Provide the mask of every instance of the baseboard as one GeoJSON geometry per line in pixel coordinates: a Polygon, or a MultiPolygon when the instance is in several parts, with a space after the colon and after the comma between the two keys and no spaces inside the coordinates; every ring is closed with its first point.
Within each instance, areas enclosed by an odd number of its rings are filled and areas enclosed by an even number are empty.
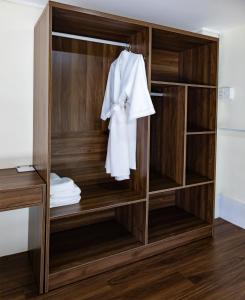
{"type": "Polygon", "coordinates": [[[217,202],[219,217],[225,220],[242,228],[245,229],[245,203],[233,198],[225,196],[221,194],[217,197],[217,202]]]}

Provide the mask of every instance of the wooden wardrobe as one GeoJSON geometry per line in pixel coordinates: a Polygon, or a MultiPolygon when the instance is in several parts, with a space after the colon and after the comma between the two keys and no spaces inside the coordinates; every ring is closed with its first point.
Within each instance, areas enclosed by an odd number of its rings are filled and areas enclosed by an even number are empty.
{"type": "Polygon", "coordinates": [[[34,82],[34,164],[37,171],[47,184],[45,263],[45,292],[113,268],[127,264],[196,240],[212,236],[213,226],[214,204],[216,129],[218,39],[144,22],[61,4],[54,2],[49,2],[35,27],[34,82]],[[100,115],[108,73],[111,64],[124,48],[115,45],[111,45],[74,38],[66,38],[66,34],[78,37],[88,37],[130,44],[133,52],[144,55],[149,86],[156,114],[151,117],[142,118],[137,121],[137,171],[132,171],[130,180],[118,182],[106,174],[104,166],[108,139],[108,123],[101,120],[100,115]],[[80,204],[49,209],[49,197],[50,171],[63,176],[71,177],[82,190],[82,198],[80,204]]]}

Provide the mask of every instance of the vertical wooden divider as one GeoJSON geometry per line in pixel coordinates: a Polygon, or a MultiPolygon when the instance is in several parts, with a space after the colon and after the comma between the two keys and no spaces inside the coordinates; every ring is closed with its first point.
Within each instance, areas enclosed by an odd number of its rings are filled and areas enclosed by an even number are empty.
{"type": "MultiPolygon", "coordinates": [[[[146,208],[146,244],[150,243],[149,242],[149,213],[150,207],[149,200],[150,202],[149,193],[150,173],[150,131],[151,121],[151,117],[149,116],[147,120],[148,122],[148,129],[147,148],[147,154],[148,152],[147,159],[147,189],[146,208]]],[[[147,74],[148,84],[149,92],[151,92],[151,75],[152,51],[152,28],[150,25],[149,30],[149,45],[148,43],[149,51],[149,55],[148,59],[149,59],[148,63],[147,74]]]]}
{"type": "Polygon", "coordinates": [[[183,169],[183,186],[187,185],[186,184],[186,164],[187,146],[187,120],[188,98],[188,86],[185,86],[185,109],[184,116],[185,114],[184,129],[184,154],[183,152],[184,157],[183,160],[184,164],[183,169]]]}
{"type": "MultiPolygon", "coordinates": [[[[149,175],[150,137],[150,117],[145,117],[138,120],[137,136],[142,136],[140,132],[143,128],[144,132],[143,135],[145,137],[137,141],[137,146],[140,142],[142,146],[137,148],[145,149],[143,155],[137,151],[137,168],[145,167],[146,169],[140,171],[138,174],[146,175],[144,182],[144,186],[136,186],[135,190],[139,191],[145,191],[143,196],[146,198],[146,205],[144,205],[144,211],[145,222],[141,224],[144,226],[144,243],[147,244],[148,242],[148,229],[149,195],[149,175]]],[[[132,50],[143,55],[145,60],[146,72],[148,83],[149,92],[151,89],[151,59],[152,37],[152,29],[146,27],[145,30],[136,34],[131,38],[131,42],[132,50]]],[[[142,180],[137,180],[137,179],[133,181],[137,184],[137,182],[142,182],[142,180]]],[[[136,176],[136,173],[133,174],[136,176]]]]}

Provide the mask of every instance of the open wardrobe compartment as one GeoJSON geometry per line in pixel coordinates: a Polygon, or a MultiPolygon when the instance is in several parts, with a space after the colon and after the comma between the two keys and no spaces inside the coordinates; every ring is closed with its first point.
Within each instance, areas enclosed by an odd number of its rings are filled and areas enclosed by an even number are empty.
{"type": "Polygon", "coordinates": [[[75,7],[50,1],[35,27],[34,82],[34,166],[47,185],[47,197],[45,219],[46,228],[45,237],[45,266],[44,291],[48,291],[82,279],[150,256],[199,239],[212,236],[214,207],[217,79],[217,61],[218,39],[152,24],[75,7]],[[105,172],[105,164],[109,134],[108,121],[103,121],[100,117],[110,66],[125,48],[134,53],[143,54],[149,90],[156,113],[150,117],[137,118],[136,161],[136,170],[131,170],[130,179],[118,181],[105,172]],[[62,177],[70,177],[81,191],[81,199],[79,203],[50,208],[50,173],[55,173],[62,177]]]}

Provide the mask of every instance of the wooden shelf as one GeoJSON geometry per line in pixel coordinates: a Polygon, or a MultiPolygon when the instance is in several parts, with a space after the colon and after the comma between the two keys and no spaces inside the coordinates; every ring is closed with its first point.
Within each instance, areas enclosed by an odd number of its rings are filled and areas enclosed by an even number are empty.
{"type": "Polygon", "coordinates": [[[54,273],[93,261],[95,261],[130,249],[137,248],[143,244],[140,242],[119,223],[116,221],[112,220],[85,226],[80,228],[57,233],[51,235],[50,246],[50,272],[54,273]]]}
{"type": "Polygon", "coordinates": [[[172,236],[176,236],[176,239],[179,234],[208,226],[208,223],[193,215],[175,206],[170,207],[162,208],[150,211],[149,216],[149,243],[156,242],[167,238],[172,236]]]}
{"type": "Polygon", "coordinates": [[[89,212],[107,209],[110,208],[122,206],[139,202],[147,201],[143,198],[141,198],[139,194],[134,191],[132,191],[120,184],[104,183],[99,184],[89,185],[88,186],[79,184],[81,188],[82,193],[80,194],[82,195],[80,203],[61,207],[51,208],[50,213],[50,219],[55,220],[67,217],[83,214],[89,212]]]}
{"type": "Polygon", "coordinates": [[[187,171],[186,178],[186,185],[191,185],[201,183],[206,183],[213,182],[212,179],[209,178],[198,173],[190,171],[187,171]]]}
{"type": "Polygon", "coordinates": [[[151,83],[153,85],[168,85],[185,86],[189,87],[206,88],[215,89],[218,87],[211,85],[194,84],[189,83],[179,82],[164,81],[152,80],[151,83]]]}
{"type": "Polygon", "coordinates": [[[168,190],[168,189],[172,189],[182,186],[178,184],[175,181],[170,178],[166,176],[161,176],[163,175],[153,172],[151,172],[150,175],[150,181],[149,188],[150,192],[168,190]]]}

